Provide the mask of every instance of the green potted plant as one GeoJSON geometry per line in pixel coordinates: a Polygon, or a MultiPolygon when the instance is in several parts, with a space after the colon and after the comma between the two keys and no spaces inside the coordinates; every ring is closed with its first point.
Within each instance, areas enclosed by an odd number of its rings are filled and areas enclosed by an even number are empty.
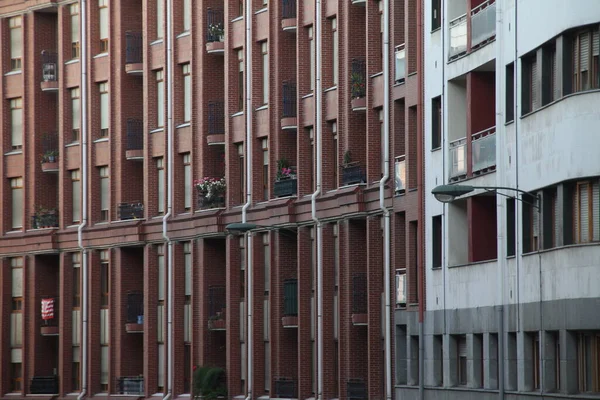
{"type": "Polygon", "coordinates": [[[208,26],[209,35],[211,40],[209,41],[216,41],[223,42],[224,40],[224,28],[222,23],[213,23],[208,26]]]}
{"type": "Polygon", "coordinates": [[[58,150],[49,150],[42,154],[41,161],[43,163],[53,163],[58,162],[58,158],[59,152],[58,150]]]}
{"type": "Polygon", "coordinates": [[[227,395],[226,379],[225,370],[219,367],[201,366],[203,367],[193,366],[192,396],[196,399],[211,400],[221,398],[225,398],[227,395]]]}
{"type": "Polygon", "coordinates": [[[352,72],[350,77],[351,85],[351,94],[352,98],[356,99],[364,97],[366,93],[365,79],[364,75],[358,72],[352,72]]]}

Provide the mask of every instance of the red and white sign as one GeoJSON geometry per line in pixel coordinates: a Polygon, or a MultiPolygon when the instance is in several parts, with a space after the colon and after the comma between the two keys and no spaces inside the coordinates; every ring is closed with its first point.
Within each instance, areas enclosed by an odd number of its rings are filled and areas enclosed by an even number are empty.
{"type": "Polygon", "coordinates": [[[42,319],[45,320],[53,319],[54,317],[54,299],[52,298],[45,298],[47,299],[42,299],[41,304],[41,311],[42,319]]]}

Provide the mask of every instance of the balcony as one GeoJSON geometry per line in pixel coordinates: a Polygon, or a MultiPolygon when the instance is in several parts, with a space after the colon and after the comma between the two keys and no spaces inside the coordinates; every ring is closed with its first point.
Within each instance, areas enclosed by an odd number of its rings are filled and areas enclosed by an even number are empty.
{"type": "Polygon", "coordinates": [[[395,158],[394,173],[394,181],[395,185],[394,188],[395,194],[403,194],[406,190],[406,166],[405,155],[399,156],[395,158]]]}
{"type": "Polygon", "coordinates": [[[144,219],[144,207],[143,203],[139,202],[131,202],[129,203],[119,203],[118,206],[118,212],[117,210],[119,220],[127,220],[144,219]]]}
{"type": "Polygon", "coordinates": [[[284,308],[282,320],[282,324],[284,328],[298,328],[298,288],[297,279],[288,279],[284,281],[284,308]]]}
{"type": "Polygon", "coordinates": [[[126,52],[125,69],[126,73],[133,75],[143,75],[143,36],[141,32],[126,31],[126,52]]]}
{"type": "Polygon", "coordinates": [[[59,393],[59,383],[58,376],[54,375],[48,376],[34,376],[31,380],[29,391],[29,394],[34,395],[40,394],[49,395],[55,395],[59,393]]]}
{"type": "Polygon", "coordinates": [[[489,43],[495,39],[496,31],[496,7],[495,0],[487,0],[466,13],[450,21],[449,26],[449,33],[450,47],[448,57],[449,61],[455,59],[489,43]]]}
{"type": "Polygon", "coordinates": [[[297,93],[296,84],[293,82],[283,82],[283,109],[281,123],[281,128],[284,130],[297,130],[297,93]]]}
{"type": "Polygon", "coordinates": [[[42,138],[42,150],[41,167],[43,172],[55,173],[59,171],[59,162],[58,164],[59,151],[58,136],[56,132],[44,134],[42,138]]]}
{"type": "Polygon", "coordinates": [[[225,122],[224,101],[212,101],[208,103],[208,132],[207,141],[208,145],[225,145],[225,122]]]}
{"type": "Polygon", "coordinates": [[[394,78],[396,84],[404,83],[406,75],[406,54],[405,45],[404,43],[395,47],[395,73],[394,78]]]}
{"type": "Polygon", "coordinates": [[[283,178],[274,182],[273,193],[274,191],[274,196],[279,197],[286,197],[295,196],[297,193],[297,178],[283,178]]]}
{"type": "Polygon", "coordinates": [[[56,209],[48,209],[40,208],[36,213],[32,215],[32,229],[39,229],[56,228],[59,226],[58,213],[56,209]]]}
{"type": "Polygon", "coordinates": [[[223,10],[219,9],[213,9],[209,8],[207,11],[207,40],[206,47],[207,53],[224,55],[224,37],[225,33],[224,26],[224,19],[223,10]]]}
{"type": "Polygon", "coordinates": [[[496,162],[496,143],[495,126],[479,132],[472,135],[472,167],[473,175],[478,175],[495,170],[496,162]]]}
{"type": "Polygon", "coordinates": [[[449,143],[450,155],[450,180],[451,182],[466,178],[467,171],[467,167],[466,163],[467,159],[466,153],[467,147],[466,138],[460,138],[449,143]]]}
{"type": "Polygon", "coordinates": [[[144,141],[143,120],[131,118],[127,120],[126,135],[127,135],[126,152],[126,159],[129,160],[139,161],[143,161],[144,157],[143,155],[144,141]]]}
{"type": "Polygon", "coordinates": [[[347,382],[347,400],[367,400],[368,398],[367,390],[367,386],[365,382],[361,379],[349,379],[347,382]]]}
{"type": "MultiPolygon", "coordinates": [[[[41,326],[41,336],[59,336],[59,296],[42,296],[41,303],[41,317],[42,321],[41,326]]],[[[55,391],[50,393],[56,393],[55,391]]]]}
{"type": "Polygon", "coordinates": [[[366,64],[364,59],[353,59],[351,63],[351,72],[350,76],[351,92],[351,105],[352,111],[366,111],[366,64]]]}
{"type": "Polygon", "coordinates": [[[450,35],[449,38],[450,46],[448,58],[452,60],[462,55],[466,54],[467,50],[467,15],[465,14],[449,22],[449,31],[450,35]]]}
{"type": "Polygon", "coordinates": [[[144,380],[143,376],[139,376],[135,377],[121,377],[117,378],[116,394],[123,395],[144,395],[144,380]]]}
{"type": "Polygon", "coordinates": [[[127,294],[127,310],[126,333],[143,333],[144,327],[144,298],[142,292],[132,291],[127,294]]]}
{"type": "Polygon", "coordinates": [[[297,28],[297,21],[296,0],[282,0],[282,19],[281,26],[284,31],[290,31],[295,32],[297,28]]]}
{"type": "Polygon", "coordinates": [[[58,83],[58,58],[57,53],[44,50],[42,53],[42,78],[41,87],[42,91],[58,91],[59,86],[58,83]]]}
{"type": "Polygon", "coordinates": [[[226,286],[209,286],[209,313],[208,330],[221,331],[226,330],[226,286]]]}
{"type": "Polygon", "coordinates": [[[354,326],[368,325],[368,315],[367,310],[368,306],[367,293],[367,277],[366,273],[355,273],[352,277],[352,322],[354,326]]]}
{"type": "Polygon", "coordinates": [[[293,399],[297,398],[297,390],[295,381],[291,378],[283,377],[274,377],[274,398],[279,398],[281,399],[286,398],[293,399]]]}
{"type": "Polygon", "coordinates": [[[345,186],[353,184],[361,184],[366,182],[366,177],[363,169],[359,162],[351,162],[342,167],[342,186],[345,186]]]}
{"type": "Polygon", "coordinates": [[[366,0],[350,0],[351,2],[351,4],[356,5],[364,6],[366,2],[366,0]]]}

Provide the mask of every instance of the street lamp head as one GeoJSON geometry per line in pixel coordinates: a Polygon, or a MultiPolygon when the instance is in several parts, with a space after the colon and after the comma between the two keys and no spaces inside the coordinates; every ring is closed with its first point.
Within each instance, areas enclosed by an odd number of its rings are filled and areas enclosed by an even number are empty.
{"type": "Polygon", "coordinates": [[[471,192],[475,189],[473,186],[463,185],[442,185],[435,187],[432,191],[432,193],[438,201],[445,203],[449,203],[455,200],[456,198],[471,192]]]}
{"type": "Polygon", "coordinates": [[[250,223],[232,223],[227,225],[226,224],[225,230],[226,228],[226,231],[234,235],[242,235],[260,226],[250,223]]]}

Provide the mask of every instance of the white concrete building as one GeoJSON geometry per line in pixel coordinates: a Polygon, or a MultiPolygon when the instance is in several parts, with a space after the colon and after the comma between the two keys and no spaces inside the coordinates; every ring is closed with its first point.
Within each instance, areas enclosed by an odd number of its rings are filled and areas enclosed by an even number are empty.
{"type": "Polygon", "coordinates": [[[548,396],[554,399],[600,398],[600,172],[600,37],[600,0],[434,0],[425,2],[424,106],[425,110],[425,219],[426,233],[425,310],[422,317],[396,304],[396,399],[521,399],[548,396]],[[512,190],[475,190],[447,204],[437,201],[430,191],[441,184],[505,187],[532,193],[532,197],[512,190]]]}

